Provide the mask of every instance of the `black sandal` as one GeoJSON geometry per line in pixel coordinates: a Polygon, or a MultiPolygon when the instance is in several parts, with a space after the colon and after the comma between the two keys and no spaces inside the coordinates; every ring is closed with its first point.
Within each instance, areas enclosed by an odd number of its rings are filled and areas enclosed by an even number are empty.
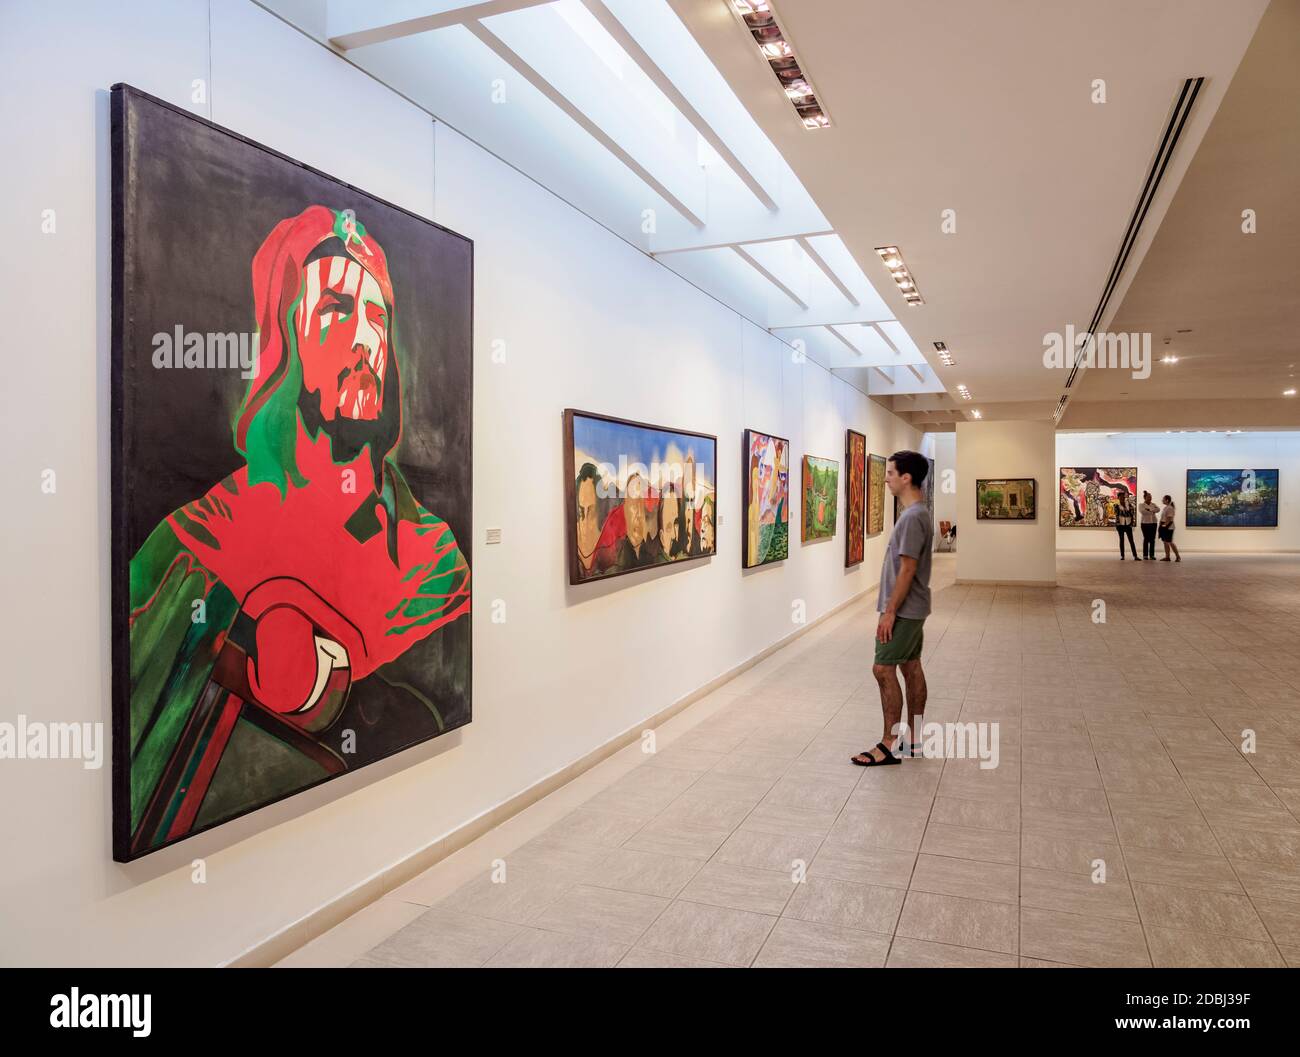
{"type": "Polygon", "coordinates": [[[872,749],[865,750],[850,759],[853,764],[864,767],[900,764],[901,760],[893,755],[892,751],[881,741],[875,747],[884,752],[884,759],[878,760],[871,756],[872,749]],[[859,760],[858,756],[868,757],[865,761],[859,760]]]}

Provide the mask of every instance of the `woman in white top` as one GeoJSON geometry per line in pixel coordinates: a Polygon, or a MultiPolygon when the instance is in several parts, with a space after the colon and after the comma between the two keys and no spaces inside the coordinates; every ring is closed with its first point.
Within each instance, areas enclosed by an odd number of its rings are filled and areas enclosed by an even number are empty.
{"type": "Polygon", "coordinates": [[[1143,491],[1143,501],[1138,507],[1142,537],[1143,559],[1156,560],[1155,547],[1157,530],[1160,511],[1160,507],[1155,504],[1149,491],[1143,491]]]}
{"type": "Polygon", "coordinates": [[[1164,543],[1165,556],[1161,561],[1170,561],[1170,553],[1171,547],[1176,561],[1181,562],[1181,555],[1173,541],[1174,533],[1175,507],[1170,494],[1163,497],[1164,506],[1161,512],[1159,528],[1159,538],[1164,543]]]}

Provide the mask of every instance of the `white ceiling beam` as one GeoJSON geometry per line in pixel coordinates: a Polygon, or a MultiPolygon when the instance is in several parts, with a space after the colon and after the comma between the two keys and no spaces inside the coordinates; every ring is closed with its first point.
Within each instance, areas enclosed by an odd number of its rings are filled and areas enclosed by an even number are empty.
{"type": "Polygon", "coordinates": [[[696,246],[676,247],[652,251],[651,256],[657,257],[671,254],[686,253],[720,249],[729,249],[739,246],[753,245],[765,243],[780,242],[807,237],[834,234],[832,230],[796,234],[782,234],[750,239],[736,240],[696,246]]]}
{"type": "Polygon", "coordinates": [[[774,212],[778,209],[776,202],[706,120],[685,97],[671,80],[646,52],[601,0],[582,0],[583,4],[609,34],[659,89],[746,186],[765,208],[774,212]]]}
{"type": "Polygon", "coordinates": [[[859,307],[860,303],[829,265],[813,247],[806,237],[800,236],[795,240],[800,247],[812,260],[838,289],[843,296],[855,307],[859,307]]]}
{"type": "MultiPolygon", "coordinates": [[[[816,323],[800,323],[794,324],[774,326],[767,328],[772,331],[796,329],[801,329],[811,326],[830,326],[834,327],[865,326],[870,325],[870,321],[849,320],[847,321],[834,321],[827,323],[820,322],[816,323]]],[[[891,344],[890,348],[897,352],[891,344]]]]}
{"type": "Polygon", "coordinates": [[[371,45],[456,25],[465,24],[484,18],[542,5],[553,0],[486,0],[453,10],[414,18],[347,33],[329,39],[332,46],[344,52],[371,45]]]}
{"type": "Polygon", "coordinates": [[[861,357],[864,353],[859,349],[832,325],[824,325],[824,329],[830,333],[848,348],[852,352],[857,356],[861,357]]]}
{"type": "Polygon", "coordinates": [[[872,325],[886,345],[893,350],[896,355],[900,354],[900,350],[896,346],[882,328],[873,323],[872,325]]]}
{"type": "Polygon", "coordinates": [[[874,365],[871,369],[875,371],[888,382],[892,385],[896,381],[890,371],[874,365]]]}
{"type": "Polygon", "coordinates": [[[924,374],[914,364],[908,363],[906,365],[916,378],[918,382],[925,382],[926,380],[924,374]]]}
{"type": "Polygon", "coordinates": [[[690,223],[698,228],[704,228],[704,221],[611,137],[500,38],[479,21],[465,22],[466,28],[595,139],[665,200],[690,223]]]}
{"type": "Polygon", "coordinates": [[[807,310],[808,306],[797,294],[786,285],[741,246],[732,245],[733,251],[770,282],[779,289],[797,305],[802,309],[807,310]]]}

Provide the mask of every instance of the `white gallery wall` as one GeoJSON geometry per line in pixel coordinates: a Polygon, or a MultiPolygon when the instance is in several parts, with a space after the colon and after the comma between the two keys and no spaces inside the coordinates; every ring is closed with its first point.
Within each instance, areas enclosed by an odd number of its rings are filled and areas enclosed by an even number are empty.
{"type": "Polygon", "coordinates": [[[792,609],[802,600],[810,620],[875,586],[887,536],[871,538],[862,565],[845,571],[843,530],[830,542],[799,544],[798,503],[792,503],[790,559],[778,566],[741,572],[740,431],[752,426],[792,441],[792,483],[803,452],[842,460],[846,426],[862,431],[878,455],[921,444],[917,432],[814,364],[793,362],[790,350],[454,132],[246,0],[149,0],[117,6],[87,2],[7,7],[0,51],[0,89],[10,101],[0,121],[11,163],[2,176],[11,234],[0,277],[29,322],[20,383],[0,421],[6,495],[3,640],[6,677],[0,720],[109,723],[109,230],[108,87],[123,80],[475,239],[474,721],[464,729],[126,866],[111,861],[109,748],[98,771],[75,761],[1,760],[0,962],[8,964],[217,964],[233,958],[793,633],[792,609]],[[720,554],[711,560],[573,589],[566,580],[560,413],[568,406],[717,434],[720,554]],[[501,527],[503,543],[484,546],[486,527],[501,527]],[[504,603],[504,623],[489,618],[495,600],[504,603]]]}
{"type": "MultiPolygon", "coordinates": [[[[933,456],[935,460],[934,505],[935,530],[937,534],[939,524],[944,521],[955,523],[961,520],[956,483],[957,453],[956,442],[957,434],[952,432],[930,434],[933,440],[933,456]]],[[[973,506],[969,517],[974,518],[973,506]]]]}
{"type": "Polygon", "coordinates": [[[958,538],[956,573],[958,582],[1048,585],[1056,583],[1054,516],[1044,517],[1042,495],[1052,495],[1054,440],[1053,423],[1045,421],[969,421],[956,423],[958,538]],[[1039,491],[1039,511],[1037,519],[1022,521],[977,521],[975,517],[977,479],[1035,477],[1039,491]]]}
{"type": "MultiPolygon", "coordinates": [[[[1057,466],[1136,466],[1138,492],[1149,490],[1158,504],[1164,494],[1172,495],[1177,511],[1175,542],[1183,552],[1243,552],[1300,551],[1300,432],[1205,432],[1161,433],[1058,433],[1056,438],[1057,466]],[[1279,470],[1279,524],[1277,528],[1186,528],[1185,521],[1186,473],[1187,469],[1274,468],[1279,470]]],[[[1114,529],[1056,528],[1057,547],[1063,551],[1111,551],[1118,547],[1114,529]]],[[[1054,524],[1060,525],[1056,507],[1060,479],[1054,474],[1051,480],[1050,503],[1045,507],[1054,524]]]]}

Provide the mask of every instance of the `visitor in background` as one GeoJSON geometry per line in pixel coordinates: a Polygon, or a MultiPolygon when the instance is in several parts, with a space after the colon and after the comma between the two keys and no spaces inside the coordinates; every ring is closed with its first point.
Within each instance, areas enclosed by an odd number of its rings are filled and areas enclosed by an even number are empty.
{"type": "Polygon", "coordinates": [[[1152,500],[1152,494],[1148,491],[1143,491],[1143,501],[1138,508],[1140,519],[1140,525],[1143,541],[1143,558],[1147,560],[1155,560],[1156,556],[1155,550],[1156,538],[1160,509],[1152,500]]]}
{"type": "Polygon", "coordinates": [[[877,745],[850,758],[858,766],[874,766],[900,763],[893,751],[903,729],[909,730],[908,741],[899,751],[917,758],[927,690],[921,659],[924,621],[931,611],[930,580],[934,526],[922,487],[929,471],[927,458],[914,451],[898,451],[887,460],[886,485],[900,506],[882,565],[877,605],[878,612],[873,673],[879,685],[885,732],[877,745]],[[903,694],[897,678],[900,667],[906,686],[908,725],[902,728],[903,694]]]}
{"type": "Polygon", "coordinates": [[[1163,500],[1164,505],[1161,512],[1159,528],[1159,538],[1163,542],[1165,555],[1162,561],[1170,561],[1171,547],[1176,561],[1181,562],[1181,555],[1173,541],[1174,537],[1175,507],[1171,495],[1164,495],[1163,500]]]}
{"type": "Polygon", "coordinates": [[[1120,559],[1125,560],[1124,544],[1126,538],[1134,560],[1141,560],[1137,554],[1133,531],[1135,508],[1129,501],[1128,491],[1119,491],[1114,509],[1115,524],[1119,538],[1120,559]]]}

